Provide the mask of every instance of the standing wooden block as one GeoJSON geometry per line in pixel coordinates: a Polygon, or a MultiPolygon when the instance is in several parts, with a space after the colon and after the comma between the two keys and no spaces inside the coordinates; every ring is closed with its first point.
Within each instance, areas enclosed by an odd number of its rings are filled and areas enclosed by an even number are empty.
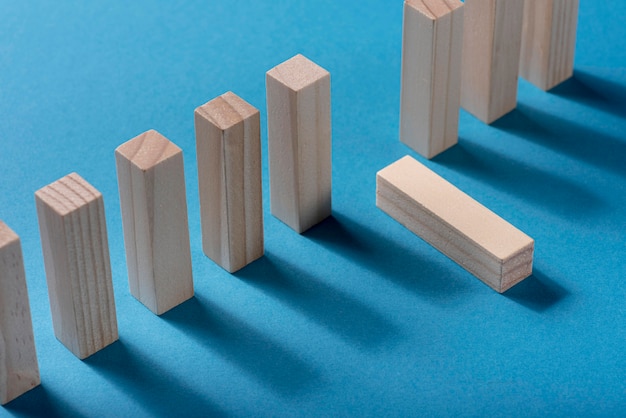
{"type": "Polygon", "coordinates": [[[463,58],[461,106],[479,119],[489,124],[514,109],[517,103],[517,94],[524,0],[465,0],[465,14],[463,44],[463,58]]]}
{"type": "Polygon", "coordinates": [[[81,360],[118,340],[118,334],[103,199],[101,193],[76,173],[72,173],[42,188],[35,193],[53,324],[56,337],[81,360]]]}
{"type": "Polygon", "coordinates": [[[235,272],[263,255],[264,249],[261,171],[260,131],[260,115],[258,110],[232,92],[228,92],[195,109],[196,142],[201,210],[203,251],[206,255],[230,273],[235,272]]]}
{"type": "Polygon", "coordinates": [[[266,72],[270,187],[271,213],[297,232],[301,233],[331,215],[331,134],[330,77],[329,72],[301,55],[297,55],[266,72]]]}
{"type": "Polygon", "coordinates": [[[182,150],[153,129],[132,139],[118,147],[115,152],[130,290],[132,295],[158,316],[192,297],[194,293],[191,259],[183,160],[182,150]]]}
{"type": "Polygon", "coordinates": [[[34,340],[31,315],[21,246],[19,238],[6,224],[0,221],[0,406],[5,404],[40,384],[40,376],[34,340]]]}
{"type": "Polygon", "coordinates": [[[426,158],[431,158],[458,143],[458,122],[459,118],[463,23],[463,4],[458,0],[405,0],[404,8],[400,124],[400,139],[406,144],[426,158]]]}
{"type": "Polygon", "coordinates": [[[406,156],[378,172],[376,198],[377,206],[410,230],[419,236],[498,292],[503,292],[522,280],[532,274],[532,267],[534,240],[464,193],[413,158],[406,156]]]}
{"type": "Polygon", "coordinates": [[[522,43],[521,49],[520,72],[521,76],[543,90],[548,90],[566,80],[573,75],[574,58],[579,0],[525,0],[522,43]]]}

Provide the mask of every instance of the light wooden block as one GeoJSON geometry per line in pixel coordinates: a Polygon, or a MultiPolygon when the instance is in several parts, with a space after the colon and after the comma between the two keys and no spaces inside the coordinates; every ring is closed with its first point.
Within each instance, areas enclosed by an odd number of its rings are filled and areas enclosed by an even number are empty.
{"type": "Polygon", "coordinates": [[[132,295],[158,316],[189,299],[194,295],[183,159],[182,150],[155,130],[150,130],[120,145],[115,151],[129,283],[132,295]]]}
{"type": "Polygon", "coordinates": [[[461,191],[441,177],[411,157],[406,156],[378,172],[377,177],[376,203],[378,207],[498,292],[503,292],[532,274],[532,266],[534,242],[531,238],[461,191]]]}
{"type": "Polygon", "coordinates": [[[574,57],[578,16],[579,0],[525,0],[522,42],[521,46],[520,75],[531,83],[544,90],[548,90],[573,76],[574,57]]]}
{"type": "Polygon", "coordinates": [[[400,129],[400,140],[426,158],[431,158],[458,143],[458,126],[460,103],[463,20],[463,4],[458,0],[405,0],[404,8],[401,90],[400,129]]]}
{"type": "Polygon", "coordinates": [[[517,96],[524,0],[465,0],[465,14],[463,44],[463,66],[461,80],[461,106],[467,111],[486,123],[490,123],[516,108],[517,96]]]}
{"type": "Polygon", "coordinates": [[[257,109],[233,93],[228,92],[195,109],[196,142],[201,212],[203,250],[206,255],[230,273],[235,272],[263,255],[264,249],[261,171],[260,128],[260,114],[257,109]]]}
{"type": "Polygon", "coordinates": [[[76,173],[72,173],[38,190],[35,194],[53,324],[56,337],[78,358],[83,359],[116,341],[118,334],[103,198],[101,193],[76,173]]]}
{"type": "Polygon", "coordinates": [[[270,189],[271,213],[297,232],[301,233],[323,220],[331,214],[331,131],[330,76],[329,72],[301,55],[297,55],[266,72],[267,99],[270,189]]]}
{"type": "Polygon", "coordinates": [[[6,224],[0,221],[0,406],[5,404],[40,384],[40,376],[34,340],[31,315],[20,239],[6,224]]]}

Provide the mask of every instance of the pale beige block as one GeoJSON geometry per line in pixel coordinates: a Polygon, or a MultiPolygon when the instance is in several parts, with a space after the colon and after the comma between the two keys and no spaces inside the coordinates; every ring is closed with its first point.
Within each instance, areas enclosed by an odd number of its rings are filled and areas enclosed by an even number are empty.
{"type": "Polygon", "coordinates": [[[260,114],[257,109],[233,93],[228,92],[195,109],[195,124],[201,212],[203,250],[206,255],[230,273],[235,272],[263,255],[264,248],[262,197],[260,135],[260,114]]]}
{"type": "Polygon", "coordinates": [[[532,239],[435,173],[411,157],[406,156],[378,172],[377,177],[376,203],[378,207],[498,292],[503,292],[532,274],[532,266],[534,243],[532,239]]]}
{"type": "Polygon", "coordinates": [[[578,16],[579,0],[525,0],[523,30],[520,65],[520,75],[531,83],[544,90],[548,90],[573,76],[574,57],[578,16]]]}
{"type": "Polygon", "coordinates": [[[150,130],[120,145],[115,152],[130,290],[132,295],[158,316],[190,298],[194,295],[183,159],[182,150],[155,130],[150,130]]]}
{"type": "Polygon", "coordinates": [[[266,76],[268,124],[270,193],[271,213],[300,234],[331,214],[331,131],[330,76],[329,72],[301,55],[297,55],[268,71],[266,76]]]}
{"type": "Polygon", "coordinates": [[[0,221],[0,406],[5,404],[40,384],[40,376],[34,340],[32,322],[20,238],[6,224],[0,221]]]}
{"type": "Polygon", "coordinates": [[[524,4],[524,0],[466,0],[464,6],[464,24],[462,74],[461,79],[461,106],[467,111],[486,123],[490,123],[516,108],[524,4]]]}
{"type": "Polygon", "coordinates": [[[405,0],[404,8],[401,90],[400,127],[400,140],[426,158],[431,158],[458,143],[458,124],[459,118],[463,23],[463,4],[458,0],[405,0]]]}
{"type": "Polygon", "coordinates": [[[53,324],[56,337],[81,360],[118,340],[118,333],[104,207],[102,194],[76,173],[72,173],[38,190],[35,194],[53,324]]]}

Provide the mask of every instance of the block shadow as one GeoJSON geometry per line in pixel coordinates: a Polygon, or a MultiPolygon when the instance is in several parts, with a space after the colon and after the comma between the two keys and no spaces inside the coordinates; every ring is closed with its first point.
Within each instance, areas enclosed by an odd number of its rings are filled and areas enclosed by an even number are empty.
{"type": "Polygon", "coordinates": [[[25,393],[2,407],[0,405],[0,411],[4,408],[11,413],[18,417],[25,417],[70,418],[85,417],[74,409],[74,408],[62,400],[56,399],[50,394],[46,388],[45,383],[42,384],[25,393]]]}
{"type": "Polygon", "coordinates": [[[554,306],[570,295],[570,292],[539,270],[535,268],[532,275],[503,293],[505,297],[537,312],[542,312],[554,306]]]}

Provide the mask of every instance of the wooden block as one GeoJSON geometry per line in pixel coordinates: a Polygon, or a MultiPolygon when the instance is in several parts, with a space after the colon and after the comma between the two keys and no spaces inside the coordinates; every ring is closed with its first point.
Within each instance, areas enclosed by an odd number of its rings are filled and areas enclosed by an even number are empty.
{"type": "Polygon", "coordinates": [[[297,55],[266,72],[270,190],[271,213],[297,232],[301,233],[331,215],[331,119],[330,96],[330,76],[329,72],[301,55],[297,55]]]}
{"type": "Polygon", "coordinates": [[[260,114],[258,110],[232,92],[228,92],[195,109],[196,140],[202,227],[203,250],[206,255],[230,273],[235,272],[263,255],[264,248],[261,171],[260,128],[260,114]]]}
{"type": "Polygon", "coordinates": [[[465,14],[463,44],[463,67],[461,79],[461,107],[486,123],[490,123],[516,108],[524,0],[465,0],[465,14]]]}
{"type": "Polygon", "coordinates": [[[158,316],[192,297],[194,293],[192,271],[183,159],[182,150],[153,129],[128,141],[117,148],[115,152],[130,290],[132,295],[158,316]]]}
{"type": "Polygon", "coordinates": [[[458,0],[406,0],[404,4],[400,124],[400,140],[426,158],[431,158],[458,143],[458,126],[460,102],[460,88],[463,24],[463,4],[458,0]]]}
{"type": "Polygon", "coordinates": [[[377,173],[376,203],[378,207],[498,292],[503,292],[522,280],[532,274],[532,267],[534,240],[464,193],[413,158],[406,156],[385,168],[377,173]]]}
{"type": "Polygon", "coordinates": [[[520,75],[524,78],[543,90],[548,90],[573,76],[574,57],[578,16],[579,0],[525,0],[520,66],[520,75]]]}
{"type": "Polygon", "coordinates": [[[103,199],[102,194],[76,173],[72,173],[38,190],[35,194],[53,324],[56,337],[81,360],[118,340],[118,334],[103,199]]]}
{"type": "Polygon", "coordinates": [[[0,406],[5,404],[40,384],[40,376],[34,340],[30,308],[21,246],[19,238],[6,224],[0,221],[0,406]]]}

